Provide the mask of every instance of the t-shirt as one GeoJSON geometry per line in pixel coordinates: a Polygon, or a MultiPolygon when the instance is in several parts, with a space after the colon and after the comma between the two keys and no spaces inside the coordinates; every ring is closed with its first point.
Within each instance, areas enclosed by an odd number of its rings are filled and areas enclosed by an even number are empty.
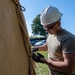
{"type": "Polygon", "coordinates": [[[75,53],[75,35],[73,35],[73,34],[69,32],[64,29],[62,29],[62,31],[57,35],[50,35],[50,33],[47,39],[48,53],[48,57],[49,59],[58,60],[63,60],[62,52],[63,53],[75,53]]]}
{"type": "MultiPolygon", "coordinates": [[[[49,34],[48,38],[47,38],[47,46],[48,46],[48,59],[53,59],[53,60],[64,60],[63,57],[62,53],[75,53],[75,35],[73,35],[73,34],[67,31],[65,29],[62,29],[62,31],[58,35],[51,35],[49,34]]],[[[49,69],[52,71],[53,70],[53,72],[55,72],[55,75],[56,73],[55,70],[51,66],[49,66],[49,69]]],[[[73,73],[75,73],[75,68],[74,68],[73,73]]],[[[58,72],[58,75],[61,75],[61,73],[58,72]]],[[[49,72],[52,73],[52,72],[49,72]]],[[[75,66],[74,66],[75,67],[75,66]]],[[[64,75],[65,75],[65,74],[64,75]]]]}

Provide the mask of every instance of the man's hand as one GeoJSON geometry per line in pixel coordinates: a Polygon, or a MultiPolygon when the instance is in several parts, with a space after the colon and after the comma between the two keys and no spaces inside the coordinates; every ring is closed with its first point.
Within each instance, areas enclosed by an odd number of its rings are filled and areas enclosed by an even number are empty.
{"type": "Polygon", "coordinates": [[[32,47],[32,53],[38,51],[38,47],[34,47],[33,49],[32,47]]]}
{"type": "Polygon", "coordinates": [[[38,62],[45,63],[39,59],[43,58],[45,57],[41,54],[39,53],[32,53],[32,57],[35,62],[38,62]]]}

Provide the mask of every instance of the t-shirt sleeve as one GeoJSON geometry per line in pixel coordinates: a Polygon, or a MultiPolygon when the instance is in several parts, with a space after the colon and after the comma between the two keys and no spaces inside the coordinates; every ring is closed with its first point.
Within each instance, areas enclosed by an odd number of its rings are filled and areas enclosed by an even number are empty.
{"type": "Polygon", "coordinates": [[[62,52],[65,53],[75,53],[75,38],[74,37],[70,37],[65,39],[62,41],[62,52]]]}

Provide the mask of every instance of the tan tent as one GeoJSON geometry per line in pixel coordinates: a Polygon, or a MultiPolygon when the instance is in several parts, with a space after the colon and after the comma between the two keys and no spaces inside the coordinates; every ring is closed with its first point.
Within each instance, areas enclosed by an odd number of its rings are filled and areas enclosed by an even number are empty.
{"type": "Polygon", "coordinates": [[[0,0],[0,75],[35,75],[34,67],[33,66],[33,62],[31,56],[31,49],[29,41],[29,38],[25,22],[22,12],[22,8],[21,10],[22,7],[19,2],[18,0],[0,0]]]}

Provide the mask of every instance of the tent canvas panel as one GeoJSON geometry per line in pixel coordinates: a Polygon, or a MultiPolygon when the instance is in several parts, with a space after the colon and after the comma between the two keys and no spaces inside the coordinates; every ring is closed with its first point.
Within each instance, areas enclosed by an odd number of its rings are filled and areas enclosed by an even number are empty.
{"type": "MultiPolygon", "coordinates": [[[[34,73],[30,74],[29,71],[29,67],[30,69],[29,64],[30,64],[28,54],[27,54],[23,38],[22,32],[19,24],[17,15],[16,11],[16,7],[12,0],[0,0],[0,75],[34,75],[34,73]]],[[[26,38],[26,41],[28,41],[28,47],[31,47],[29,46],[29,42],[26,38]]],[[[24,30],[27,32],[27,29],[24,30]]],[[[26,34],[27,36],[28,38],[28,34],[26,34]]],[[[32,61],[31,58],[30,61],[32,61]]]]}

